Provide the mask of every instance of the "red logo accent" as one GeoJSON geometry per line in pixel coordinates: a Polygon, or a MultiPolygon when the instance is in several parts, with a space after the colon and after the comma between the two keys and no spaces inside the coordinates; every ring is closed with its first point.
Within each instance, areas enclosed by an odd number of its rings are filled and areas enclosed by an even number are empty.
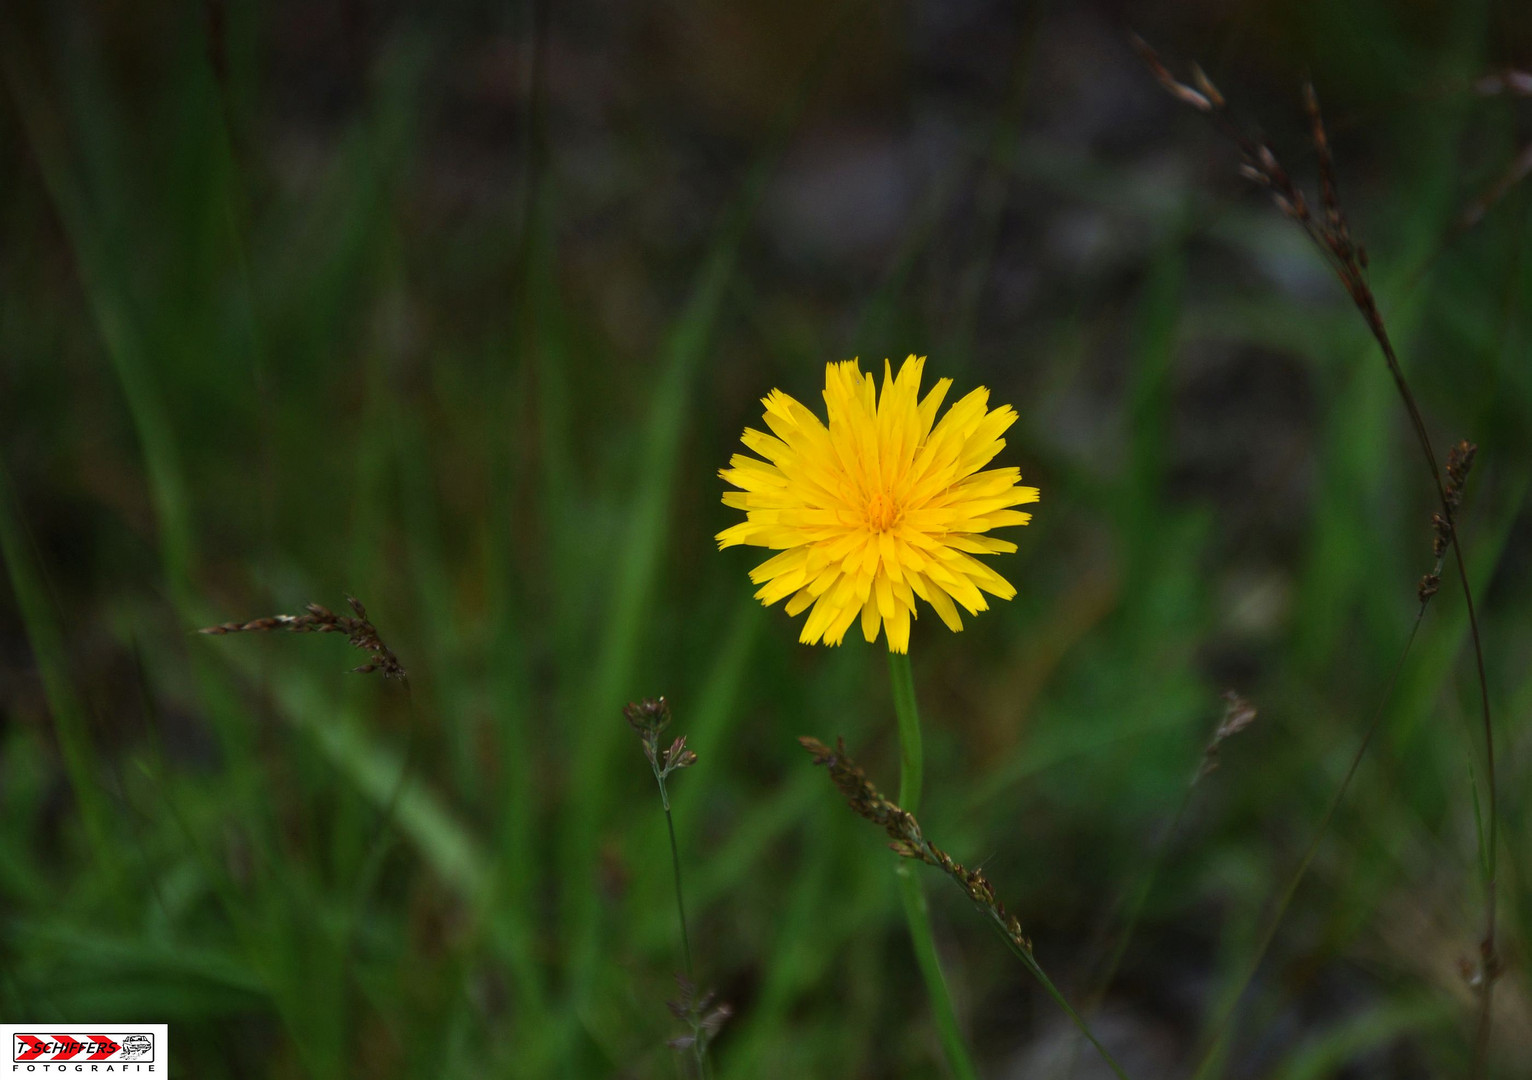
{"type": "Polygon", "coordinates": [[[91,1040],[99,1049],[84,1060],[91,1061],[97,1061],[106,1059],[119,1050],[120,1046],[114,1041],[103,1036],[91,1035],[91,1040]]]}
{"type": "Polygon", "coordinates": [[[52,1038],[60,1047],[51,1060],[56,1061],[69,1060],[84,1050],[87,1045],[70,1036],[60,1036],[56,1035],[52,1038]]]}
{"type": "MultiPolygon", "coordinates": [[[[88,1035],[84,1036],[62,1035],[45,1036],[15,1033],[13,1051],[13,1062],[30,1062],[38,1060],[66,1062],[88,1052],[82,1061],[98,1062],[110,1060],[123,1052],[123,1045],[116,1038],[104,1035],[88,1035]]],[[[134,1036],[143,1040],[147,1036],[134,1036]]]]}

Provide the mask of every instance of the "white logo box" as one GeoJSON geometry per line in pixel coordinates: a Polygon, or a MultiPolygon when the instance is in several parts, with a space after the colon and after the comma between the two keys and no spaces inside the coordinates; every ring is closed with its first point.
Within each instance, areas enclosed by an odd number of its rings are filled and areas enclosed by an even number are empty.
{"type": "Polygon", "coordinates": [[[94,1025],[37,1023],[29,1024],[0,1024],[0,1033],[9,1049],[9,1071],[12,1076],[73,1075],[111,1076],[165,1074],[168,1060],[168,1024],[124,1024],[120,1022],[94,1025]]]}

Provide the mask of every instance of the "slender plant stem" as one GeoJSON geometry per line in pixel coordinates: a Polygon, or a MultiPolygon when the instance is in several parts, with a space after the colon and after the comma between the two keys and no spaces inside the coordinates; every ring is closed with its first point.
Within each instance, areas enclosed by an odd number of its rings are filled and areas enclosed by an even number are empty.
{"type": "Polygon", "coordinates": [[[1157,843],[1148,868],[1129,907],[1117,940],[1101,975],[1095,992],[1087,1003],[1086,1011],[1093,1014],[1100,1006],[1110,989],[1136,929],[1148,899],[1156,883],[1172,844],[1178,834],[1196,786],[1194,781],[1184,790],[1177,809],[1157,843]]]}
{"type": "Polygon", "coordinates": [[[1442,540],[1452,549],[1455,569],[1466,607],[1480,696],[1486,772],[1487,827],[1488,860],[1483,870],[1485,894],[1484,935],[1480,944],[1480,1016],[1468,1076],[1474,1080],[1482,1075],[1487,1064],[1494,986],[1500,967],[1497,924],[1498,799],[1494,729],[1479,625],[1454,509],[1461,494],[1445,481],[1419,405],[1406,379],[1369,281],[1363,251],[1351,240],[1338,200],[1328,141],[1312,84],[1305,87],[1305,105],[1311,121],[1312,137],[1320,168],[1321,194],[1325,212],[1323,220],[1311,213],[1303,196],[1266,146],[1246,136],[1227,115],[1223,98],[1201,72],[1197,72],[1198,89],[1177,81],[1150,47],[1139,38],[1134,44],[1158,81],[1178,99],[1208,116],[1216,128],[1241,150],[1244,172],[1270,190],[1283,213],[1307,233],[1347,292],[1378,345],[1407,414],[1441,506],[1442,540]]]}
{"type": "MultiPolygon", "coordinates": [[[[1083,1005],[1084,1015],[1094,1017],[1106,999],[1146,905],[1196,789],[1195,780],[1184,791],[1173,817],[1157,842],[1143,878],[1130,902],[1115,944],[1104,966],[1095,988],[1083,1005]]],[[[1054,1075],[1071,1080],[1078,1062],[1080,1042],[1077,1038],[1073,1043],[1068,1058],[1054,1075]]],[[[1055,993],[1055,998],[1076,1021],[1082,1035],[1092,1041],[1111,1064],[1111,1060],[1082,1019],[1075,1017],[1067,1002],[1055,993]]],[[[1034,973],[1051,993],[1051,985],[1038,967],[1034,973]]],[[[1032,970],[1036,961],[1022,955],[1023,959],[1032,970]]],[[[1022,956],[1018,946],[1012,941],[1012,951],[1022,956]]]]}
{"type": "MultiPolygon", "coordinates": [[[[672,811],[664,776],[661,770],[656,765],[654,773],[660,791],[667,827],[672,863],[674,885],[684,969],[687,980],[692,985],[688,993],[696,993],[695,977],[681,877],[681,866],[672,811]]],[[[711,1073],[701,1031],[693,1020],[693,1039],[691,1046],[699,1080],[708,1080],[711,1073]]]]}
{"type": "Polygon", "coordinates": [[[683,956],[684,969],[688,979],[695,979],[684,900],[681,875],[681,867],[672,813],[667,789],[663,778],[656,773],[666,820],[672,861],[674,886],[683,956]]]}
{"type": "Polygon", "coordinates": [[[1040,965],[1030,948],[1025,947],[1013,938],[1001,920],[991,911],[992,921],[1011,950],[1092,1045],[1119,1080],[1129,1080],[1122,1067],[1097,1038],[1084,1018],[1076,1011],[1040,965]]]}
{"type": "Polygon", "coordinates": [[[901,772],[898,805],[911,815],[918,815],[923,782],[923,741],[911,666],[908,655],[890,652],[888,656],[893,700],[899,728],[901,772]]]}
{"type": "MultiPolygon", "coordinates": [[[[938,1032],[948,1064],[958,1080],[976,1080],[977,1075],[960,1032],[954,1007],[942,972],[921,884],[909,864],[902,860],[896,869],[906,918],[917,962],[926,986],[938,1032]]],[[[919,804],[923,773],[923,754],[921,730],[910,663],[907,654],[888,653],[893,700],[899,728],[901,753],[900,807],[914,815],[919,804]]]]}
{"type": "Polygon", "coordinates": [[[1485,890],[1485,930],[1480,946],[1483,982],[1480,992],[1480,1013],[1468,1076],[1475,1080],[1485,1072],[1491,1028],[1494,986],[1500,966],[1497,938],[1497,890],[1498,810],[1495,738],[1479,624],[1457,524],[1455,507],[1442,480],[1442,471],[1418,405],[1400,365],[1396,352],[1371,295],[1362,311],[1377,342],[1410,419],[1442,508],[1457,576],[1465,604],[1480,696],[1481,716],[1486,763],[1488,862],[1485,890]]]}
{"type": "Polygon", "coordinates": [[[1253,953],[1246,963],[1208,1037],[1206,1048],[1193,1075],[1193,1080],[1202,1080],[1208,1075],[1222,1052],[1230,1025],[1239,1003],[1254,977],[1330,825],[1376,734],[1423,619],[1427,604],[1424,600],[1420,606],[1365,733],[1304,854],[1287,883],[1253,953]]]}

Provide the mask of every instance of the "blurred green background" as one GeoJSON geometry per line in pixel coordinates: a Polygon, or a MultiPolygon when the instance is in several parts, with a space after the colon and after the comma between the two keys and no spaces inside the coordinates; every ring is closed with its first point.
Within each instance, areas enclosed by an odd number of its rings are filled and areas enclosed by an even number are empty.
{"type": "MultiPolygon", "coordinates": [[[[736,1009],[715,1050],[724,1078],[945,1076],[880,835],[848,811],[794,737],[845,738],[879,784],[893,790],[897,747],[880,647],[803,648],[794,621],[751,600],[752,551],[715,552],[722,466],[773,385],[815,404],[826,360],[929,354],[928,372],[988,387],[1022,414],[1003,456],[1044,493],[1018,554],[993,561],[1021,592],[956,635],[921,618],[911,648],[927,726],[926,830],[960,859],[984,867],[1067,995],[1089,1002],[1230,687],[1261,709],[1191,798],[1094,1025],[1137,1080],[1184,1076],[1338,785],[1404,644],[1430,554],[1431,491],[1375,345],[1302,235],[1235,176],[1235,152],[1152,83],[1125,43],[1131,25],[1184,68],[1195,58],[1305,182],[1312,175],[1297,87],[1311,75],[1331,120],[1344,200],[1437,446],[1480,444],[1463,518],[1500,744],[1502,951],[1493,1061],[1498,1076],[1530,1075],[1532,990],[1521,954],[1532,906],[1526,885],[1532,448],[1527,190],[1513,186],[1471,230],[1458,218],[1532,140],[1532,101],[1473,93],[1474,77],[1532,60],[1532,12],[1522,3],[847,3],[220,3],[5,5],[0,155],[0,1018],[22,1022],[170,1022],[174,1077],[674,1077],[676,938],[664,819],[622,703],[663,692],[701,762],[672,781],[700,977],[736,1009]],[[409,686],[346,672],[363,658],[335,637],[196,637],[197,626],[323,605],[338,609],[355,593],[410,672],[409,686]]],[[[1247,995],[1219,1076],[1276,1078],[1464,1076],[1476,1010],[1460,965],[1475,958],[1483,914],[1473,813],[1484,755],[1463,601],[1449,581],[1429,612],[1374,743],[1247,995]]],[[[959,1016],[987,1077],[1022,1079],[1105,1074],[957,890],[933,873],[926,886],[959,1016]]]]}

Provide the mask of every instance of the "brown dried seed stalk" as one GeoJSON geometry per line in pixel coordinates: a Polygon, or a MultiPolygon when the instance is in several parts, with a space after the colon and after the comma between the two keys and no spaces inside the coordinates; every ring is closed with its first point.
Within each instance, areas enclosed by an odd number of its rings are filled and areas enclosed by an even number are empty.
{"type": "Polygon", "coordinates": [[[1454,509],[1461,504],[1462,493],[1470,470],[1477,452],[1477,445],[1463,439],[1449,451],[1445,471],[1447,475],[1446,491],[1447,501],[1454,509]]]}
{"type": "MultiPolygon", "coordinates": [[[[1460,507],[1467,478],[1477,451],[1476,445],[1463,439],[1450,450],[1445,470],[1446,479],[1443,489],[1443,501],[1446,507],[1454,512],[1460,507]]],[[[1442,565],[1453,536],[1453,522],[1443,513],[1433,513],[1431,520],[1433,539],[1432,549],[1435,562],[1432,570],[1421,577],[1416,594],[1423,606],[1439,590],[1442,565]]]]}
{"type": "MultiPolygon", "coordinates": [[[[1332,163],[1317,100],[1312,88],[1305,88],[1305,102],[1319,165],[1325,220],[1319,223],[1308,213],[1302,198],[1267,146],[1255,144],[1208,96],[1192,91],[1205,105],[1187,97],[1190,88],[1176,81],[1151,47],[1136,37],[1132,41],[1154,78],[1175,96],[1207,115],[1218,131],[1237,146],[1242,157],[1241,173],[1268,188],[1282,212],[1301,226],[1319,248],[1374,336],[1406,411],[1442,507],[1435,519],[1437,567],[1418,582],[1417,593],[1421,606],[1415,626],[1438,589],[1443,561],[1450,548],[1467,613],[1479,691],[1486,760],[1488,878],[1486,882],[1485,929],[1481,944],[1480,1018],[1468,1075],[1482,1076],[1489,1039],[1494,981],[1502,967],[1497,946],[1497,881],[1498,821],[1495,743],[1481,635],[1454,513],[1473,454],[1471,444],[1460,444],[1455,460],[1450,460],[1445,479],[1418,404],[1406,379],[1367,276],[1367,255],[1362,247],[1353,243],[1335,192],[1332,163]]],[[[1507,73],[1494,83],[1481,83],[1481,92],[1519,92],[1532,83],[1517,73],[1507,73]]],[[[1197,1075],[1202,1076],[1214,1056],[1211,1049],[1197,1075]]],[[[1360,758],[1360,751],[1341,789],[1342,794],[1360,758]]],[[[1371,728],[1361,748],[1371,739],[1371,728]]]]}
{"type": "Polygon", "coordinates": [[[834,783],[856,813],[884,829],[891,839],[890,848],[900,855],[937,867],[958,883],[973,902],[987,912],[1010,941],[1025,952],[1030,953],[1032,946],[1015,917],[1009,914],[982,870],[970,870],[925,838],[917,820],[882,794],[867,778],[863,770],[846,754],[843,741],[838,739],[834,751],[813,737],[801,736],[798,741],[813,757],[815,764],[826,766],[834,783]]]}
{"type": "MultiPolygon", "coordinates": [[[[1368,278],[1365,248],[1353,241],[1347,219],[1339,201],[1333,159],[1316,92],[1311,84],[1305,84],[1303,97],[1318,165],[1323,221],[1311,214],[1302,193],[1282,167],[1270,147],[1247,136],[1227,115],[1224,100],[1199,69],[1193,69],[1199,91],[1178,82],[1152,48],[1137,36],[1132,43],[1156,79],[1179,100],[1185,101],[1209,117],[1215,128],[1235,145],[1241,155],[1240,174],[1267,189],[1279,209],[1310,236],[1340,281],[1377,342],[1403,402],[1441,502],[1441,511],[1433,518],[1434,550],[1439,566],[1421,579],[1416,592],[1423,604],[1437,592],[1442,559],[1455,540],[1454,512],[1461,500],[1461,490],[1476,449],[1469,443],[1460,443],[1450,455],[1444,479],[1417,403],[1406,381],[1368,278]],[[1188,92],[1200,100],[1189,101],[1188,92]]],[[[1476,660],[1481,653],[1474,619],[1476,660]]],[[[1503,90],[1512,84],[1503,81],[1495,86],[1503,90]]],[[[1466,573],[1459,569],[1466,593],[1466,573]]]]}
{"type": "MultiPolygon", "coordinates": [[[[1431,519],[1433,538],[1432,549],[1435,562],[1432,569],[1422,576],[1417,587],[1417,597],[1423,609],[1438,592],[1445,557],[1453,537],[1453,523],[1442,513],[1433,513],[1431,519]]],[[[1463,440],[1450,449],[1445,469],[1446,479],[1442,496],[1444,504],[1454,512],[1461,505],[1463,490],[1477,450],[1476,444],[1463,440]]]]}
{"type": "Polygon", "coordinates": [[[1197,773],[1192,782],[1193,786],[1219,766],[1219,754],[1223,743],[1243,731],[1253,723],[1257,716],[1256,707],[1232,689],[1224,692],[1225,709],[1223,717],[1206,747],[1197,773]]]}
{"type": "Polygon", "coordinates": [[[339,615],[316,603],[306,605],[305,614],[296,616],[281,614],[240,623],[230,622],[199,629],[200,634],[218,636],[235,633],[262,632],[321,633],[337,633],[346,635],[351,646],[369,653],[369,662],[352,669],[357,674],[381,673],[385,678],[406,679],[407,673],[392,650],[385,644],[369,619],[364,605],[357,598],[348,596],[347,600],[354,616],[339,615]]]}

